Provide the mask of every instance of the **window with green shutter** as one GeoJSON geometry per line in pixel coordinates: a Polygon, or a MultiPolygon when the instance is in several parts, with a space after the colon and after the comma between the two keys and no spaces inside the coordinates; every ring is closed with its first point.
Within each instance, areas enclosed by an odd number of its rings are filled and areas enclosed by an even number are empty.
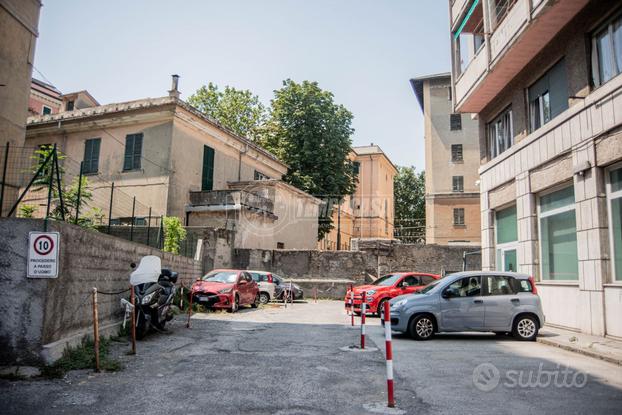
{"type": "Polygon", "coordinates": [[[215,154],[214,149],[208,146],[204,146],[203,162],[202,177],[202,191],[209,191],[213,190],[213,182],[214,160],[214,156],[215,154]]]}
{"type": "Polygon", "coordinates": [[[143,143],[143,133],[139,133],[137,134],[130,134],[126,136],[126,142],[123,171],[136,170],[141,168],[142,145],[143,143]]]}
{"type": "Polygon", "coordinates": [[[83,174],[94,174],[98,172],[98,165],[100,149],[101,138],[93,138],[85,141],[85,147],[83,163],[83,174]]]}

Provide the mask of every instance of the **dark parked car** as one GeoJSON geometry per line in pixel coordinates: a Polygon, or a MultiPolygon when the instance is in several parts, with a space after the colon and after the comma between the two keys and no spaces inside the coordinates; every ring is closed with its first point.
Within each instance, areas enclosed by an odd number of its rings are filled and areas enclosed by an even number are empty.
{"type": "Polygon", "coordinates": [[[304,293],[302,288],[296,284],[287,281],[282,277],[272,273],[272,278],[275,285],[275,293],[274,298],[277,299],[282,300],[285,298],[290,298],[290,290],[291,292],[291,297],[295,300],[302,300],[304,297],[304,293]]]}

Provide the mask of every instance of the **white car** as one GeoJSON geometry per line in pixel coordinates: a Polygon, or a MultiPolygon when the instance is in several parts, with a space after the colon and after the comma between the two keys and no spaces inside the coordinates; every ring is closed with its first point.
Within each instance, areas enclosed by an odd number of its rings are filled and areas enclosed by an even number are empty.
{"type": "Polygon", "coordinates": [[[252,279],[256,282],[259,288],[260,304],[266,304],[270,301],[275,298],[275,291],[276,285],[272,275],[270,272],[249,270],[250,271],[246,271],[251,275],[252,279]]]}

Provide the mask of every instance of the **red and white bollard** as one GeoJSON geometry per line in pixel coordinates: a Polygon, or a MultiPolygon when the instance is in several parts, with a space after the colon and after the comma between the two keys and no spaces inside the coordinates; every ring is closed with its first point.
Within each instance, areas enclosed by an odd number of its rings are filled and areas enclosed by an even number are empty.
{"type": "Polygon", "coordinates": [[[350,293],[351,314],[351,326],[354,326],[354,294],[353,289],[350,293]]]}
{"type": "Polygon", "coordinates": [[[366,293],[364,290],[362,294],[361,315],[361,349],[365,349],[365,330],[366,308],[366,293]]]}
{"type": "Polygon", "coordinates": [[[385,336],[386,358],[387,377],[388,399],[388,407],[392,408],[395,407],[393,375],[392,349],[391,334],[390,304],[387,300],[384,304],[384,320],[385,336]]]}

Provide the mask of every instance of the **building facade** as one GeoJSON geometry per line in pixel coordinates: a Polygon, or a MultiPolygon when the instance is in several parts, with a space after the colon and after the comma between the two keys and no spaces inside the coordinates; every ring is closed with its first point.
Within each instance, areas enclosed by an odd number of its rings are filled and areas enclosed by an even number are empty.
{"type": "Polygon", "coordinates": [[[425,235],[427,244],[450,245],[454,244],[479,246],[481,233],[480,228],[480,213],[478,180],[479,156],[479,129],[477,120],[473,120],[469,114],[453,113],[452,100],[451,73],[444,73],[411,79],[411,84],[424,115],[426,226],[425,235]]]}
{"type": "Polygon", "coordinates": [[[455,111],[476,113],[479,119],[480,153],[480,191],[483,268],[490,270],[515,270],[535,276],[548,323],[593,334],[622,337],[622,66],[622,10],[619,1],[552,0],[454,0],[450,4],[455,111]]]}
{"type": "Polygon", "coordinates": [[[398,171],[388,157],[379,146],[372,143],[368,146],[353,147],[349,159],[353,162],[358,181],[354,194],[345,196],[340,206],[333,206],[332,213],[333,228],[318,244],[319,249],[332,250],[338,249],[349,250],[351,238],[359,238],[392,239],[394,230],[394,203],[393,180],[398,171]],[[338,247],[338,238],[341,242],[338,247]]]}
{"type": "Polygon", "coordinates": [[[63,103],[61,92],[54,86],[34,78],[32,78],[28,108],[29,115],[44,115],[55,114],[61,112],[63,103]]]}
{"type": "MultiPolygon", "coordinates": [[[[150,207],[151,216],[178,216],[187,226],[219,226],[237,230],[236,246],[247,248],[288,248],[311,249],[317,244],[317,223],[319,200],[279,181],[287,171],[287,166],[266,150],[246,138],[237,136],[180,99],[175,88],[167,97],[143,99],[129,102],[92,106],[80,104],[80,93],[75,94],[73,110],[67,110],[67,98],[62,112],[30,117],[27,125],[26,146],[34,148],[56,144],[65,158],[61,162],[66,179],[78,173],[81,161],[84,176],[99,184],[91,189],[93,203],[101,205],[103,224],[108,222],[108,203],[112,198],[112,182],[115,190],[134,196],[142,205],[150,207]],[[296,238],[284,238],[291,229],[296,238]],[[270,193],[267,189],[277,186],[279,191],[270,193]],[[285,215],[289,210],[299,214],[285,215]],[[299,226],[303,217],[306,226],[299,226]]],[[[116,221],[127,223],[132,206],[131,201],[126,203],[130,211],[109,215],[116,221]]],[[[140,220],[144,222],[146,213],[143,209],[140,220]]],[[[35,205],[46,204],[24,200],[35,205]]]]}

